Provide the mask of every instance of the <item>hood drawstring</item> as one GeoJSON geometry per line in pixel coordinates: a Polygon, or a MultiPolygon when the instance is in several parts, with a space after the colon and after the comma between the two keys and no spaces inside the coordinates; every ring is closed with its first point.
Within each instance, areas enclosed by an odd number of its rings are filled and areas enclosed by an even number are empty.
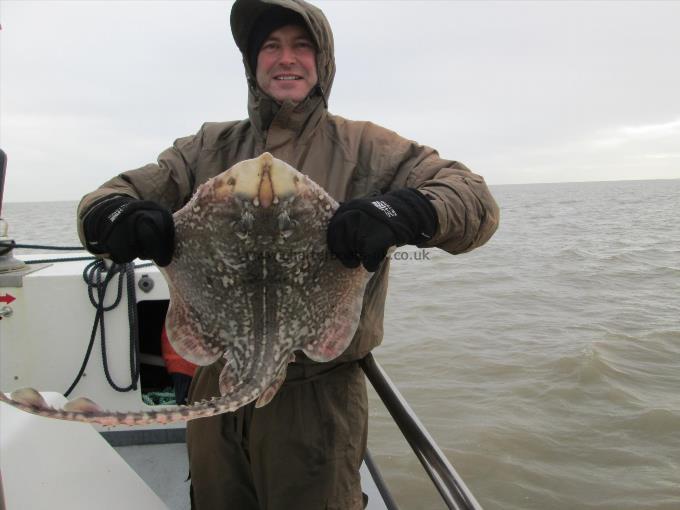
{"type": "Polygon", "coordinates": [[[317,83],[316,88],[317,92],[321,97],[323,101],[324,105],[325,108],[328,109],[328,105],[325,93],[321,85],[317,83]]]}

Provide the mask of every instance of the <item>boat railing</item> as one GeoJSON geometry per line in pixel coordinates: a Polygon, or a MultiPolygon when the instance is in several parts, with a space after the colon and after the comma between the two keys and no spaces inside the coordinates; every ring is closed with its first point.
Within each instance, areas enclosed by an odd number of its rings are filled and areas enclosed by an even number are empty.
{"type": "MultiPolygon", "coordinates": [[[[447,507],[453,510],[482,510],[482,508],[459,475],[403,397],[374,357],[370,353],[359,362],[365,374],[402,433],[435,486],[447,507]]],[[[387,510],[397,509],[395,504],[387,510]]],[[[385,489],[378,486],[381,493],[385,489]]]]}

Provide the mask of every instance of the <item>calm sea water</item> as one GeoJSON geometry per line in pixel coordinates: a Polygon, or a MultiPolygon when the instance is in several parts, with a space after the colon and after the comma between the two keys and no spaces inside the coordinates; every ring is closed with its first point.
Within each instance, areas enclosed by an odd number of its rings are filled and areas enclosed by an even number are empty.
{"type": "MultiPolygon", "coordinates": [[[[387,306],[385,341],[375,354],[486,510],[555,509],[680,510],[680,180],[501,186],[492,189],[502,209],[501,228],[484,248],[455,257],[433,249],[426,260],[406,249],[409,260],[394,260],[387,306]]],[[[372,394],[369,445],[398,502],[406,509],[445,508],[378,398],[372,394]]],[[[16,240],[23,243],[78,244],[74,227],[75,203],[6,204],[3,213],[16,240]]]]}

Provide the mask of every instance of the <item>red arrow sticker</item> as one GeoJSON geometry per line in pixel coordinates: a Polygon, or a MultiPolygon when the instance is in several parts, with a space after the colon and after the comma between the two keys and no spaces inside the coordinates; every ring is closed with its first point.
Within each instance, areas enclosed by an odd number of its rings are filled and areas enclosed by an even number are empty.
{"type": "Polygon", "coordinates": [[[3,294],[5,295],[0,295],[0,303],[10,304],[12,302],[16,299],[15,297],[9,294],[3,294]]]}

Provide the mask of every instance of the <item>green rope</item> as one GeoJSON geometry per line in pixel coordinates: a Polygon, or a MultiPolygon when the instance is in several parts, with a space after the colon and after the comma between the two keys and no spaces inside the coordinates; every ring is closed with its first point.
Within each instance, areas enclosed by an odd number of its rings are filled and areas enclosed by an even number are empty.
{"type": "Polygon", "coordinates": [[[142,395],[142,399],[145,404],[150,406],[163,405],[176,405],[175,394],[173,388],[167,387],[160,391],[155,391],[144,393],[142,395]]]}

